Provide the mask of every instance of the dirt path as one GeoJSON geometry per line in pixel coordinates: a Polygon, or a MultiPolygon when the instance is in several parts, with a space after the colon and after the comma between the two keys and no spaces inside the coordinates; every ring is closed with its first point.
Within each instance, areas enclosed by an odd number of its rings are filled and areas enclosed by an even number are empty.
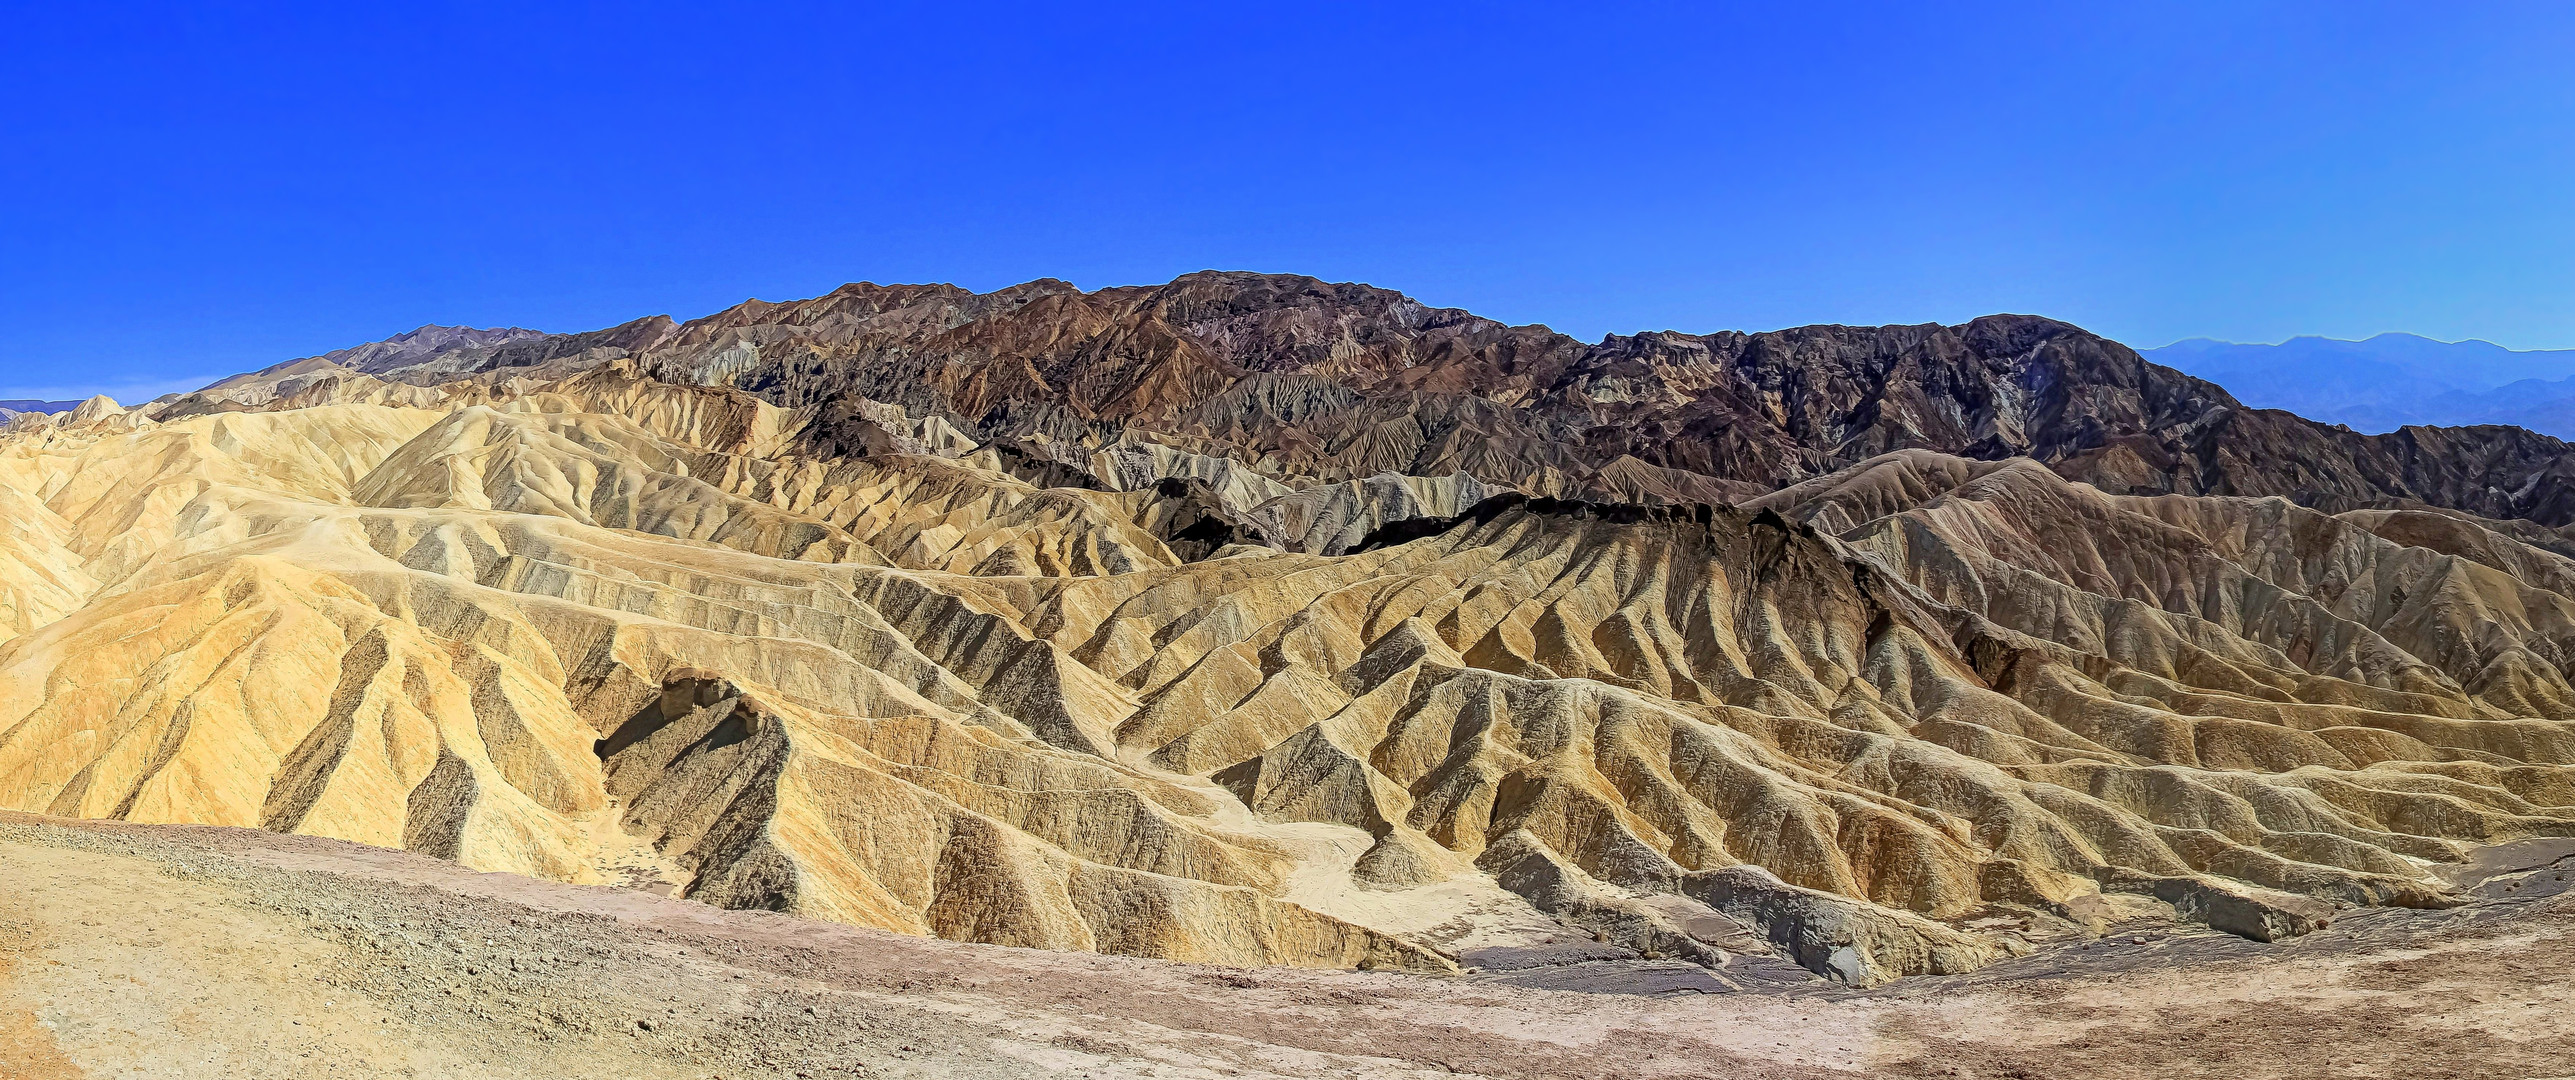
{"type": "Polygon", "coordinates": [[[0,816],[0,1078],[389,1077],[1212,1077],[1845,1078],[1857,1076],[2526,1078],[2575,1075],[2575,860],[2547,850],[2501,864],[2482,904],[2450,912],[2367,912],[2286,946],[2155,925],[1950,980],[1909,980],[1862,994],[1815,984],[1764,994],[1598,994],[1370,973],[1227,969],[922,940],[758,912],[727,912],[631,890],[563,886],[336,842],[237,830],[144,827],[0,816]]]}

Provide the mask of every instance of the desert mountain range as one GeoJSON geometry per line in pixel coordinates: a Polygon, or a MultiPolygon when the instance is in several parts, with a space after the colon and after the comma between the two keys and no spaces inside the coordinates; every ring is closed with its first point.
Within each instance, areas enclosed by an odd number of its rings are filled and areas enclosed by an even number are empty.
{"type": "Polygon", "coordinates": [[[0,423],[12,420],[20,413],[55,413],[66,412],[78,406],[78,401],[51,401],[36,399],[0,399],[0,423]]]}
{"type": "Polygon", "coordinates": [[[2247,403],[2350,426],[2363,432],[2389,432],[2408,425],[2511,425],[2563,438],[2575,434],[2575,350],[2510,350],[2486,341],[2441,342],[2410,334],[2387,333],[2356,341],[2304,336],[2273,344],[2244,344],[2193,338],[2140,353],[2151,360],[2221,384],[2247,403]]]}
{"type": "Polygon", "coordinates": [[[250,826],[397,848],[565,882],[644,884],[695,899],[953,939],[1186,960],[1442,971],[1503,962],[1569,936],[1619,955],[1690,958],[1723,978],[1786,964],[1856,984],[1978,968],[2151,908],[2265,941],[2300,935],[2355,907],[2456,903],[2443,872],[2491,845],[2575,833],[2575,496],[2566,443],[2519,428],[2409,428],[2373,436],[2261,409],[2064,322],[2004,314],[1961,324],[1569,339],[1347,283],[1207,272],[1149,288],[847,286],[826,296],[566,335],[431,328],[126,409],[105,400],[9,420],[0,457],[0,808],[75,817],[250,826]]]}

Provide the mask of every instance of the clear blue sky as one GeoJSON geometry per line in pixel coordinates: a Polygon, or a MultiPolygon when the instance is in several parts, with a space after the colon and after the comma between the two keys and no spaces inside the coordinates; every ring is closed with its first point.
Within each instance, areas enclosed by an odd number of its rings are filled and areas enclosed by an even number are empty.
{"type": "Polygon", "coordinates": [[[1487,5],[831,5],[806,8],[397,4],[158,9],[0,1],[0,397],[105,389],[127,396],[380,337],[426,322],[584,330],[655,312],[695,316],[743,299],[813,296],[845,281],[948,281],[983,290],[1046,275],[1097,288],[1222,266],[1373,282],[1429,301],[1576,333],[1957,320],[2004,309],[2063,317],[2143,348],[2192,335],[2251,341],[2400,330],[2528,348],[2575,346],[2575,6],[2562,3],[1487,5]]]}

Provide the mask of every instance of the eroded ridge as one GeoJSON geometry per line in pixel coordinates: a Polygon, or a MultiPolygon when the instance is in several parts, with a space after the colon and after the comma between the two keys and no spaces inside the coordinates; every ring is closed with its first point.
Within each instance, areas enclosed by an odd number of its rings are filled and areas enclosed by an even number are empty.
{"type": "Polygon", "coordinates": [[[1456,970],[1571,931],[1614,953],[1693,959],[1717,971],[1782,961],[1853,983],[1971,970],[2149,907],[2263,940],[2305,933],[2353,907],[2454,903],[2440,870],[2494,844],[2575,834],[2575,563],[2529,527],[2422,508],[2321,512],[2283,498],[2110,494],[2021,456],[1988,461],[1902,449],[1725,507],[1639,486],[1659,507],[1522,496],[1509,478],[1303,475],[1149,437],[984,442],[949,419],[864,400],[783,409],[735,388],[665,385],[617,355],[427,386],[336,375],[209,411],[203,396],[128,412],[109,403],[11,422],[0,450],[0,806],[65,816],[248,826],[355,841],[570,882],[656,881],[683,896],[951,939],[1225,963],[1456,970]]]}

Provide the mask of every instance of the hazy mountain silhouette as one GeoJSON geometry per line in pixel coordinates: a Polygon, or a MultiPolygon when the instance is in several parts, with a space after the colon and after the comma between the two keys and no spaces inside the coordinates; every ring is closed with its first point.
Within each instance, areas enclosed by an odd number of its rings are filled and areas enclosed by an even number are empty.
{"type": "Polygon", "coordinates": [[[2243,344],[2195,338],[2140,353],[2149,359],[2222,385],[2248,405],[2281,409],[2376,434],[2412,424],[2446,425],[2511,424],[2562,437],[2575,433],[2575,350],[2515,351],[2481,340],[2442,342],[2411,334],[2387,333],[2356,342],[2304,335],[2278,344],[2243,344]]]}
{"type": "Polygon", "coordinates": [[[36,399],[0,399],[0,420],[15,414],[29,412],[51,414],[68,412],[80,405],[80,401],[52,401],[36,399]]]}

